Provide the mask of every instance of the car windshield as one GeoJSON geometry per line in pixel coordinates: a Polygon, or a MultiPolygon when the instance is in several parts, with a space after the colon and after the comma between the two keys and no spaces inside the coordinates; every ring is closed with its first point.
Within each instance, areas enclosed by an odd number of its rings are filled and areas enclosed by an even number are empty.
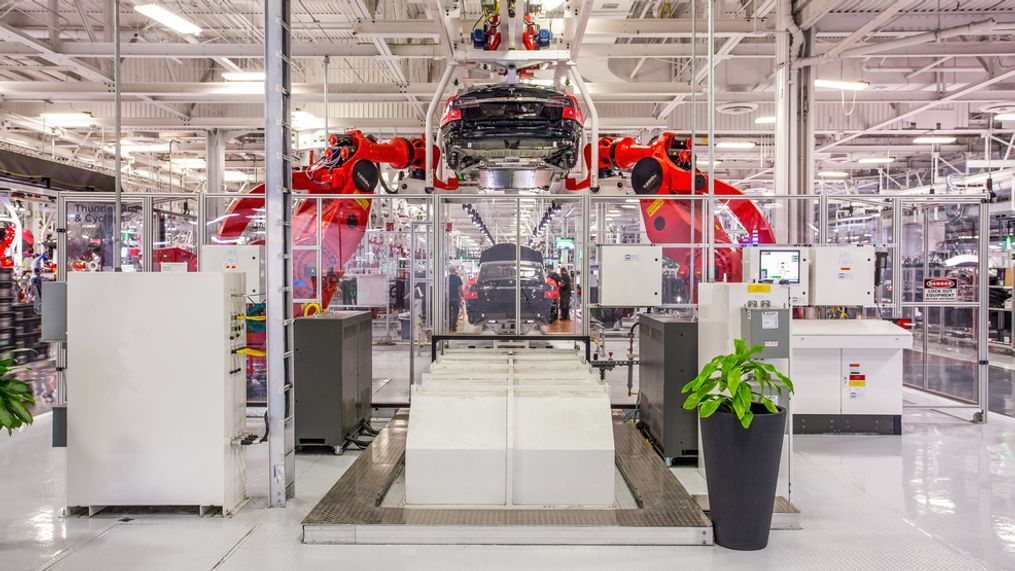
{"type": "MultiPolygon", "coordinates": [[[[481,265],[479,277],[479,281],[488,281],[497,280],[514,279],[515,275],[515,261],[506,261],[504,262],[488,262],[481,265]]],[[[522,262],[519,268],[522,281],[527,282],[534,282],[538,283],[543,281],[543,271],[540,265],[529,262],[522,262]]]]}

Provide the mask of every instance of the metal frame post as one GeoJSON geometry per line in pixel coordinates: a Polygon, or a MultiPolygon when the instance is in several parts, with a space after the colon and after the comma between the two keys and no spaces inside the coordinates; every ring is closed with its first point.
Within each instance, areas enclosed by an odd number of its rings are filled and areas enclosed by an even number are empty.
{"type": "Polygon", "coordinates": [[[598,176],[599,148],[598,149],[599,133],[599,118],[597,110],[590,93],[581,76],[574,62],[568,62],[568,71],[584,100],[589,112],[592,132],[590,145],[591,149],[590,163],[588,166],[590,179],[590,192],[595,193],[599,191],[598,176]]]}
{"type": "Polygon", "coordinates": [[[290,0],[266,0],[265,5],[265,197],[266,219],[266,330],[269,467],[269,507],[285,507],[287,498],[293,496],[295,457],[292,409],[291,358],[291,316],[292,309],[290,236],[291,232],[291,193],[290,72],[290,0]]]}
{"type": "Polygon", "coordinates": [[[709,282],[715,281],[715,225],[714,220],[716,211],[714,178],[715,174],[715,150],[714,143],[715,121],[715,76],[715,56],[714,15],[715,7],[713,1],[708,1],[707,6],[707,64],[708,68],[707,95],[707,130],[708,180],[707,191],[708,197],[704,214],[705,220],[707,245],[705,265],[707,275],[703,276],[704,281],[709,282]]]}
{"type": "Polygon", "coordinates": [[[120,0],[114,0],[112,7],[114,11],[113,16],[113,34],[114,56],[113,66],[114,94],[114,215],[113,224],[114,228],[113,245],[113,271],[121,271],[122,267],[122,169],[121,146],[122,115],[121,100],[121,71],[120,20],[120,0]]]}
{"type": "Polygon", "coordinates": [[[425,119],[425,131],[424,135],[425,145],[425,163],[424,167],[425,177],[425,183],[424,187],[426,192],[433,192],[434,186],[433,149],[434,140],[433,129],[433,121],[434,115],[446,89],[459,63],[449,60],[433,97],[428,107],[425,119]]]}
{"type": "Polygon", "coordinates": [[[979,226],[977,286],[977,292],[979,304],[977,324],[978,392],[978,403],[981,410],[980,422],[987,423],[989,416],[989,340],[988,329],[989,295],[988,286],[990,213],[988,199],[981,199],[979,206],[979,226]]]}

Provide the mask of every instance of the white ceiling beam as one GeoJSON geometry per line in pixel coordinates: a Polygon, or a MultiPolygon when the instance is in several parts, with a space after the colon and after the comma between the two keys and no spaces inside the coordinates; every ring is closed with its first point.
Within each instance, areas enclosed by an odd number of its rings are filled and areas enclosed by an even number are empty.
{"type": "MultiPolygon", "coordinates": [[[[700,19],[696,22],[689,19],[643,19],[597,18],[590,16],[585,34],[589,36],[632,37],[650,37],[663,38],[690,37],[695,27],[697,35],[703,35],[707,33],[705,21],[700,19]]],[[[352,32],[356,37],[370,39],[394,39],[399,40],[409,38],[438,40],[438,33],[435,22],[429,19],[396,20],[369,20],[365,19],[354,24],[352,32]]],[[[764,19],[749,20],[737,19],[717,19],[715,23],[715,33],[716,37],[747,36],[761,37],[771,33],[767,28],[768,24],[764,19]]],[[[454,36],[467,37],[475,24],[475,18],[458,19],[458,29],[448,30],[454,36]]]]}
{"type": "Polygon", "coordinates": [[[845,38],[825,52],[825,56],[834,58],[847,49],[853,47],[862,40],[869,34],[875,30],[886,24],[902,10],[914,3],[915,0],[895,0],[886,6],[877,14],[865,23],[851,33],[845,38]]]}
{"type": "Polygon", "coordinates": [[[816,152],[823,152],[854,139],[877,132],[898,122],[928,110],[950,102],[995,84],[1004,82],[1015,77],[1015,69],[992,76],[987,79],[946,95],[935,101],[929,102],[878,123],[868,128],[850,133],[841,138],[826,144],[818,148],[816,152]]]}
{"type": "MultiPolygon", "coordinates": [[[[256,87],[227,82],[211,82],[197,83],[177,82],[173,83],[125,83],[120,87],[124,96],[143,96],[162,101],[254,102],[263,101],[263,92],[256,87]]],[[[113,97],[106,84],[94,82],[58,82],[20,81],[16,82],[0,82],[0,92],[7,101],[108,101],[113,97]]],[[[404,100],[408,97],[432,97],[436,83],[415,83],[404,85],[382,84],[342,83],[329,85],[329,100],[334,101],[394,100],[404,100]]],[[[691,92],[686,84],[659,82],[629,83],[589,83],[591,93],[604,99],[624,99],[651,96],[667,96],[691,92]]],[[[292,98],[303,101],[323,101],[323,84],[297,83],[292,86],[292,98]]]]}

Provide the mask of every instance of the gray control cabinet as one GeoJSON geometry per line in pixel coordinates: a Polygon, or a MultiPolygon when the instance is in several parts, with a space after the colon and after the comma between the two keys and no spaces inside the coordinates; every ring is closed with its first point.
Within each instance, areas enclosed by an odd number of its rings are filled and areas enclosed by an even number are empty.
{"type": "Polygon", "coordinates": [[[295,437],[297,446],[342,446],[345,442],[345,437],[355,432],[362,420],[369,420],[372,408],[372,328],[371,313],[363,311],[341,311],[324,313],[294,320],[294,351],[295,437]]]}
{"type": "Polygon", "coordinates": [[[640,417],[645,428],[656,441],[663,457],[670,460],[696,458],[698,454],[698,428],[696,412],[682,409],[684,397],[680,391],[683,386],[695,377],[698,371],[698,342],[697,323],[686,318],[671,316],[644,314],[639,318],[640,336],[639,357],[640,417]]]}
{"type": "Polygon", "coordinates": [[[768,359],[789,359],[790,318],[790,310],[786,308],[758,307],[747,307],[742,309],[741,330],[741,338],[745,340],[748,347],[759,345],[765,348],[758,357],[768,359]]]}

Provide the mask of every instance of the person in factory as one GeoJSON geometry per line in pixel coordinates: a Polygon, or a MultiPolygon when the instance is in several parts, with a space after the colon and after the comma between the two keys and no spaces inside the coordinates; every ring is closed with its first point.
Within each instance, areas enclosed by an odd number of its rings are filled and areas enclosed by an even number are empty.
{"type": "Polygon", "coordinates": [[[572,279],[566,267],[561,267],[558,280],[559,289],[560,311],[560,319],[564,321],[569,320],[570,305],[572,289],[572,279]]]}
{"type": "Polygon", "coordinates": [[[449,323],[449,329],[452,333],[457,331],[457,326],[461,309],[462,291],[463,283],[461,279],[457,274],[457,269],[454,265],[449,268],[448,285],[449,323]]]}

